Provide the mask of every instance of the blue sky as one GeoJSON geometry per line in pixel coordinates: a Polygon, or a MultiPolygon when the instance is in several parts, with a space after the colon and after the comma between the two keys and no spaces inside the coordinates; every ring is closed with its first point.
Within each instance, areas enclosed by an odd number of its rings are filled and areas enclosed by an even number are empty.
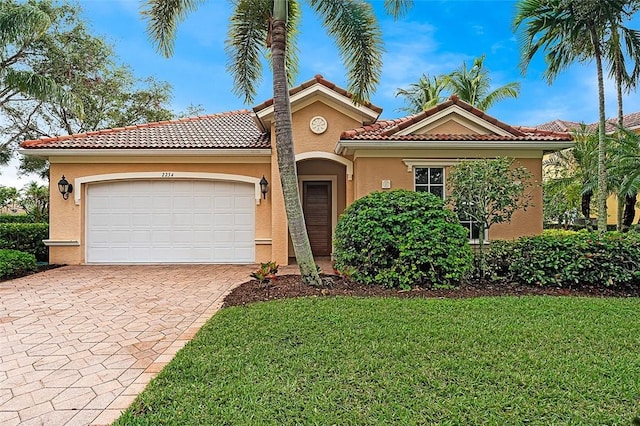
{"type": "MultiPolygon", "coordinates": [[[[373,4],[380,21],[385,44],[384,65],[380,83],[371,101],[384,109],[382,119],[404,115],[396,110],[402,105],[401,99],[394,96],[396,89],[417,81],[423,73],[433,75],[451,72],[465,60],[469,65],[476,56],[486,54],[485,67],[490,70],[493,84],[497,86],[514,81],[521,82],[521,94],[517,100],[505,100],[488,111],[492,116],[513,125],[535,125],[559,118],[576,121],[593,122],[597,120],[597,85],[594,64],[576,64],[560,74],[551,86],[542,77],[545,67],[542,56],[535,58],[524,77],[519,70],[520,53],[517,38],[512,29],[515,0],[417,0],[407,16],[396,22],[383,13],[383,0],[373,0],[373,4]]],[[[233,82],[226,70],[227,59],[223,48],[231,9],[229,0],[208,0],[179,26],[174,54],[169,60],[156,52],[145,31],[145,24],[140,17],[140,0],[79,0],[93,34],[104,36],[115,48],[120,62],[129,65],[138,77],[152,76],[171,83],[173,87],[173,109],[181,111],[191,104],[200,104],[207,113],[212,113],[248,108],[271,97],[270,70],[266,68],[254,104],[248,105],[232,93],[233,82]]],[[[300,71],[296,83],[300,83],[318,74],[343,87],[347,87],[344,69],[335,47],[311,9],[303,8],[298,44],[300,52],[300,71]]],[[[607,82],[607,116],[615,116],[615,94],[612,82],[607,82]]],[[[625,98],[625,112],[640,111],[640,97],[633,93],[625,98]]],[[[4,169],[1,176],[3,183],[21,186],[28,182],[28,177],[15,182],[15,172],[4,169]]],[[[640,29],[640,17],[631,26],[640,29]]]]}

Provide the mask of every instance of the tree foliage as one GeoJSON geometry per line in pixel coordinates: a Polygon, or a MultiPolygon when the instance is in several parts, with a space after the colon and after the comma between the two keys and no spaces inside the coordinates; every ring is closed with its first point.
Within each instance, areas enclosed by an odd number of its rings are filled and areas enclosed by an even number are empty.
{"type": "Polygon", "coordinates": [[[516,165],[514,160],[509,158],[498,158],[463,161],[454,166],[449,174],[447,183],[449,192],[448,201],[461,218],[475,222],[479,228],[480,272],[484,274],[484,236],[494,224],[509,222],[516,210],[525,210],[531,206],[532,195],[528,190],[533,184],[532,180],[533,176],[525,167],[516,165]]]}
{"type": "Polygon", "coordinates": [[[446,93],[457,96],[462,100],[483,111],[490,109],[495,103],[508,98],[517,98],[520,90],[520,82],[511,82],[492,90],[491,78],[488,71],[484,66],[485,55],[474,59],[471,67],[467,68],[466,62],[450,73],[431,77],[427,75],[423,75],[418,82],[410,85],[408,89],[398,89],[395,95],[404,97],[406,106],[400,109],[413,115],[438,104],[447,97],[446,93]]]}
{"type": "MultiPolygon", "coordinates": [[[[80,7],[72,4],[59,4],[46,0],[34,0],[27,5],[47,22],[47,26],[34,37],[23,37],[17,41],[0,37],[5,51],[11,51],[13,67],[44,79],[74,95],[74,99],[82,105],[83,114],[79,114],[74,105],[59,97],[42,99],[25,92],[5,91],[0,100],[0,114],[3,118],[0,125],[3,136],[0,142],[5,151],[5,163],[19,140],[87,132],[107,128],[119,127],[174,118],[176,114],[169,107],[172,89],[168,83],[159,81],[151,77],[137,78],[130,68],[119,63],[112,46],[101,37],[91,33],[82,17],[80,7]]],[[[22,159],[20,172],[47,175],[47,163],[43,159],[22,159]]],[[[6,0],[0,3],[0,8],[14,8],[14,0],[6,0]]]]}

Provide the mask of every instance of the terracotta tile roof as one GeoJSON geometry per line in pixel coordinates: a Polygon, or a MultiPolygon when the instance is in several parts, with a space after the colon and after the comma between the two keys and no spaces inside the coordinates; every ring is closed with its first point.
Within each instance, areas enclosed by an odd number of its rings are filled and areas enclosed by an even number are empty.
{"type": "MultiPolygon", "coordinates": [[[[536,127],[540,129],[567,132],[580,129],[582,123],[557,119],[537,126],[536,127]]],[[[639,128],[640,126],[640,112],[634,112],[623,116],[623,126],[630,129],[639,128]]],[[[610,118],[606,120],[605,130],[607,133],[616,131],[618,121],[617,118],[610,118]]],[[[587,130],[591,132],[596,132],[598,128],[598,122],[587,124],[586,125],[587,130]]]]}
{"type": "MultiPolygon", "coordinates": [[[[291,88],[289,92],[291,96],[317,83],[321,84],[337,93],[349,98],[352,99],[352,94],[346,90],[325,79],[322,75],[319,74],[314,76],[315,77],[295,87],[291,88]]],[[[271,98],[253,108],[253,111],[257,113],[270,106],[273,105],[273,98],[271,98]]],[[[363,105],[380,114],[383,109],[366,101],[363,105]]]]}
{"type": "Polygon", "coordinates": [[[25,141],[21,143],[21,148],[34,149],[192,149],[270,149],[270,134],[260,132],[257,127],[249,110],[240,110],[230,112],[175,120],[150,123],[118,128],[102,130],[79,134],[69,135],[25,141]]]}
{"type": "Polygon", "coordinates": [[[357,140],[422,141],[449,140],[453,141],[476,140],[490,141],[547,140],[571,140],[571,136],[567,132],[557,131],[546,131],[541,129],[521,127],[514,127],[502,122],[458,98],[455,94],[446,101],[420,113],[395,120],[379,120],[374,123],[343,132],[340,138],[344,140],[357,140]],[[506,131],[509,135],[505,136],[497,135],[443,134],[426,134],[398,135],[397,133],[453,105],[455,105],[506,131]]]}

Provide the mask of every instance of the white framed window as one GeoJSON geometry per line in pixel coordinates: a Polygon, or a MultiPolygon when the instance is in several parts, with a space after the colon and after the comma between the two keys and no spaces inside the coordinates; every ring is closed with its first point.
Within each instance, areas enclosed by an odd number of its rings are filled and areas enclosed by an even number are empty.
{"type": "Polygon", "coordinates": [[[420,192],[429,192],[445,200],[445,184],[444,167],[414,167],[414,173],[415,191],[420,192]]]}
{"type": "MultiPolygon", "coordinates": [[[[445,168],[442,166],[428,166],[430,167],[413,166],[414,176],[414,187],[416,192],[429,192],[445,200],[446,196],[445,185],[445,168]]],[[[478,224],[470,218],[459,215],[460,223],[469,230],[469,237],[470,243],[479,243],[480,228],[478,224]]],[[[488,233],[485,229],[484,241],[488,243],[488,233]]]]}

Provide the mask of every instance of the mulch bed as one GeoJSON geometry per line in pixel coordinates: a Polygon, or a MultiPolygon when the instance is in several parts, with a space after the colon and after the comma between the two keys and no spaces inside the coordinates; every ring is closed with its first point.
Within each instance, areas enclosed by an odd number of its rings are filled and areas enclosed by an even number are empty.
{"type": "Polygon", "coordinates": [[[330,275],[322,275],[324,281],[332,283],[322,288],[313,287],[303,284],[300,275],[283,275],[265,285],[259,283],[255,280],[248,281],[235,288],[225,299],[223,307],[244,305],[256,302],[299,297],[341,296],[417,297],[430,298],[464,298],[488,296],[519,296],[534,295],[600,297],[640,297],[640,288],[594,288],[590,287],[570,288],[560,288],[531,286],[507,281],[491,282],[472,281],[465,283],[454,289],[428,289],[418,288],[410,290],[400,290],[377,286],[362,285],[340,276],[330,275]]]}

